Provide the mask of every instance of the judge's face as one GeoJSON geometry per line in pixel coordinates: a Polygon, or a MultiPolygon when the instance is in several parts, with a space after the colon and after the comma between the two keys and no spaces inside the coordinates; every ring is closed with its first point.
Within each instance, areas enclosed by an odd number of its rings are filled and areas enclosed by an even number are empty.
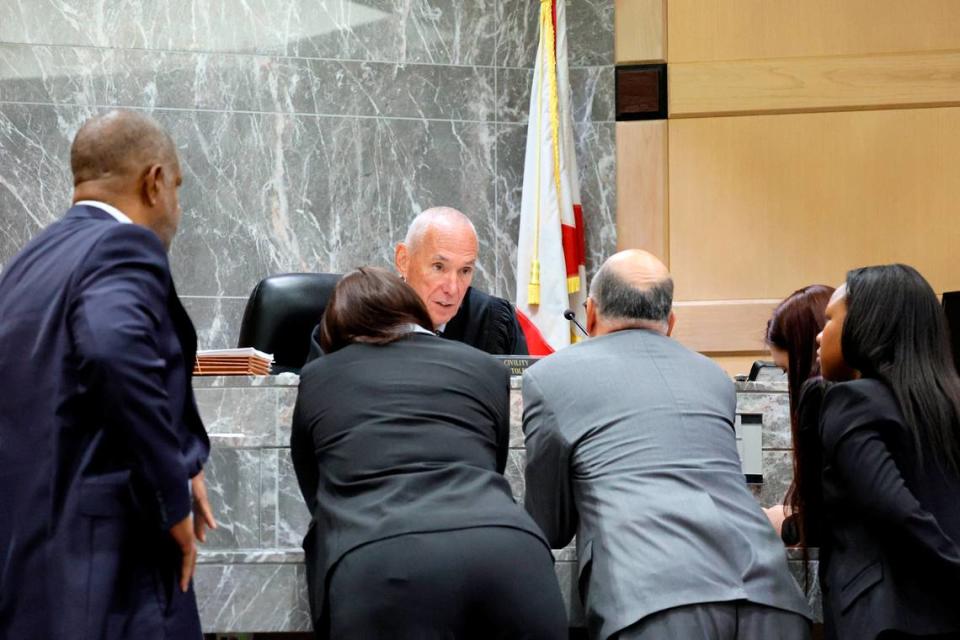
{"type": "Polygon", "coordinates": [[[842,347],[842,338],[843,328],[847,312],[845,286],[840,286],[830,299],[826,308],[825,315],[826,322],[823,329],[817,337],[818,350],[817,354],[822,376],[827,380],[840,381],[851,379],[856,375],[843,358],[842,347]]]}
{"type": "Polygon", "coordinates": [[[451,227],[430,227],[415,246],[409,247],[403,243],[398,246],[396,258],[398,270],[403,278],[417,293],[424,303],[435,328],[445,324],[456,314],[471,283],[474,274],[478,248],[476,234],[468,227],[451,227]]]}

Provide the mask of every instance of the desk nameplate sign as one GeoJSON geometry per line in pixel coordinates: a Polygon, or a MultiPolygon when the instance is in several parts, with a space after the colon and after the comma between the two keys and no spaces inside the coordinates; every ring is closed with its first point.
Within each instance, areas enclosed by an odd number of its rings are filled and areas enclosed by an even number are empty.
{"type": "Polygon", "coordinates": [[[495,357],[503,363],[510,371],[511,376],[521,376],[527,368],[539,360],[541,356],[507,355],[495,355],[495,357]]]}

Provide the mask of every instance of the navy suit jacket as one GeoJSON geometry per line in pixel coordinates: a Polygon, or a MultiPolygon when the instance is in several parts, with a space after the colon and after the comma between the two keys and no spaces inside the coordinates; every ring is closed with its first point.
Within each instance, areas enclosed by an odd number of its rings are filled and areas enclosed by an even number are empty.
{"type": "Polygon", "coordinates": [[[0,274],[0,557],[0,639],[123,638],[200,638],[199,618],[192,589],[185,595],[176,586],[180,554],[167,530],[190,513],[189,479],[201,470],[210,446],[195,405],[191,383],[197,336],[174,290],[164,246],[151,230],[132,224],[121,224],[97,207],[77,206],[31,241],[0,274]]]}

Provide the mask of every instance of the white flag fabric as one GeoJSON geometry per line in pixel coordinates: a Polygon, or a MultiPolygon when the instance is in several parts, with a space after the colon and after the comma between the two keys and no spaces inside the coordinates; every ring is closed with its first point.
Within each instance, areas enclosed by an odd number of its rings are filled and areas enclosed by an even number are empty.
{"type": "Polygon", "coordinates": [[[583,322],[582,303],[585,299],[584,230],[574,146],[568,66],[564,0],[540,0],[540,36],[531,94],[519,234],[516,297],[518,308],[535,326],[553,351],[567,346],[578,337],[563,312],[571,308],[583,322]]]}

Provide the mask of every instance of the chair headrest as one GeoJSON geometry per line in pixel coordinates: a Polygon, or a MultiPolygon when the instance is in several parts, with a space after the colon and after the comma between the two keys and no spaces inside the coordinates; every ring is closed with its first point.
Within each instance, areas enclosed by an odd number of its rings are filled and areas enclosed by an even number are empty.
{"type": "Polygon", "coordinates": [[[274,355],[275,371],[298,370],[304,365],[307,356],[311,331],[321,318],[328,300],[342,274],[318,273],[290,273],[269,276],[257,284],[250,296],[242,319],[238,347],[252,347],[274,355]]]}

